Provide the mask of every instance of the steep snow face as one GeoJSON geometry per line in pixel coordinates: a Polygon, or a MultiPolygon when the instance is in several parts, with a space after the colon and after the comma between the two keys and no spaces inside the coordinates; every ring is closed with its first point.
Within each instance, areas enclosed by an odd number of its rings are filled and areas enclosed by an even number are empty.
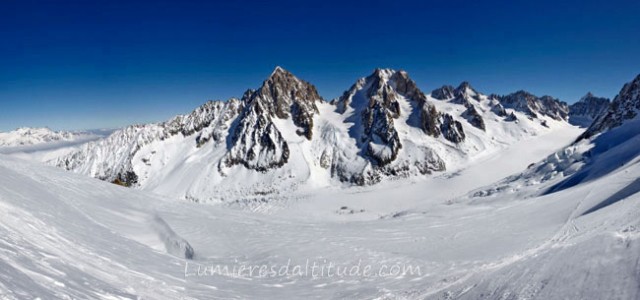
{"type": "Polygon", "coordinates": [[[542,115],[550,117],[555,120],[567,121],[569,109],[567,104],[549,96],[538,97],[523,90],[504,96],[500,97],[500,102],[503,107],[513,109],[524,113],[531,118],[538,118],[538,115],[542,115]]]}
{"type": "Polygon", "coordinates": [[[98,137],[97,135],[85,132],[54,131],[48,128],[30,128],[24,127],[8,132],[0,132],[0,147],[14,147],[38,145],[52,143],[69,142],[87,140],[98,137]]]}
{"type": "Polygon", "coordinates": [[[359,80],[341,97],[329,103],[322,100],[313,86],[277,67],[257,90],[248,90],[240,100],[210,101],[186,115],[181,115],[162,123],[131,126],[115,132],[105,139],[85,144],[75,150],[53,159],[49,163],[69,170],[105,180],[152,191],[168,196],[197,201],[217,202],[240,198],[244,202],[258,201],[268,195],[285,197],[293,191],[336,185],[365,185],[398,178],[420,177],[447,169],[459,168],[476,157],[485,155],[522,140],[568,126],[565,121],[558,121],[543,115],[536,119],[529,119],[520,112],[502,107],[496,97],[488,97],[476,91],[467,82],[454,89],[451,99],[437,101],[422,92],[404,71],[379,69],[369,76],[359,80]],[[455,98],[466,99],[464,104],[455,98]]]}
{"type": "Polygon", "coordinates": [[[624,85],[621,91],[613,100],[605,113],[599,116],[581,137],[581,139],[591,137],[608,129],[620,126],[628,120],[633,120],[637,118],[638,112],[640,109],[640,74],[634,80],[624,85]]]}
{"type": "Polygon", "coordinates": [[[589,127],[597,117],[606,112],[611,101],[607,98],[599,97],[594,96],[590,91],[578,101],[576,103],[569,105],[569,123],[582,127],[589,127]]]}

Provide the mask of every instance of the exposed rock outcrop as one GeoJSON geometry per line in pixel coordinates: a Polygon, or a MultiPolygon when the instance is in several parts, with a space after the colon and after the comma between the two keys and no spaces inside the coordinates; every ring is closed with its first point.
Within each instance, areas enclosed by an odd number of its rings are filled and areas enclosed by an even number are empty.
{"type": "Polygon", "coordinates": [[[529,117],[534,119],[541,115],[547,116],[559,121],[566,121],[568,117],[568,105],[564,102],[559,101],[559,100],[549,96],[538,97],[525,91],[520,90],[514,93],[500,97],[500,102],[504,108],[512,109],[527,114],[529,117]]]}
{"type": "Polygon", "coordinates": [[[589,127],[595,119],[606,112],[610,104],[610,100],[607,98],[594,96],[590,91],[578,101],[576,103],[569,105],[569,121],[571,124],[583,127],[589,127]]]}
{"type": "Polygon", "coordinates": [[[593,123],[578,139],[579,140],[591,137],[605,131],[620,126],[625,122],[637,118],[640,107],[640,74],[634,80],[624,85],[622,89],[609,106],[606,112],[598,117],[593,123]]]}
{"type": "Polygon", "coordinates": [[[486,130],[485,122],[481,116],[473,105],[471,105],[467,107],[467,109],[463,112],[462,117],[463,117],[473,126],[484,131],[486,130]]]}

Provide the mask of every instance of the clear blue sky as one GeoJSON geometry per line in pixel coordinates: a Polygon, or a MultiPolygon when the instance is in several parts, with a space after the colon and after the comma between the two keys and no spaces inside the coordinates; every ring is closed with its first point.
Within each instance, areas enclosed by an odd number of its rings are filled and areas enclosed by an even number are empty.
{"type": "Polygon", "coordinates": [[[640,1],[344,1],[98,1],[52,1],[4,0],[0,3],[0,131],[22,126],[48,126],[54,129],[81,129],[124,126],[128,124],[163,120],[179,113],[186,113],[207,100],[241,96],[246,89],[258,87],[277,64],[315,85],[326,100],[338,96],[358,78],[370,74],[375,67],[405,68],[426,93],[443,84],[455,84],[467,80],[481,92],[505,94],[522,88],[539,95],[548,94],[571,103],[588,91],[612,98],[624,84],[640,72],[640,1]]]}

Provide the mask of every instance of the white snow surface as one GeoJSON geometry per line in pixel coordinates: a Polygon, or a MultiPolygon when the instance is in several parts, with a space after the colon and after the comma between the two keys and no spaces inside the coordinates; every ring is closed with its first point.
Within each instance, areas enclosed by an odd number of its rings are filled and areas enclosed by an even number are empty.
{"type": "MultiPolygon", "coordinates": [[[[352,186],[339,180],[335,174],[337,169],[346,175],[366,173],[374,168],[371,162],[360,154],[364,150],[360,147],[361,113],[368,100],[364,98],[369,88],[367,78],[362,78],[350,89],[352,103],[344,112],[338,112],[337,106],[326,102],[317,102],[318,111],[313,118],[313,139],[309,140],[295,133],[298,129],[290,119],[270,118],[274,125],[288,145],[289,159],[283,166],[260,172],[250,170],[239,164],[229,167],[224,163],[236,149],[231,147],[229,132],[234,130],[236,113],[241,105],[238,100],[208,102],[189,115],[180,116],[163,123],[131,126],[115,132],[107,138],[85,144],[75,151],[46,155],[50,164],[64,167],[78,173],[106,180],[113,180],[115,174],[133,171],[138,177],[137,188],[170,197],[210,203],[262,201],[266,198],[291,198],[294,192],[325,187],[352,186]],[[189,129],[187,133],[170,134],[172,127],[189,129]]],[[[397,157],[388,167],[401,170],[399,175],[382,175],[384,182],[400,180],[426,180],[441,173],[421,175],[415,166],[427,162],[443,161],[448,171],[457,170],[522,141],[531,140],[539,136],[575,128],[564,121],[558,121],[543,115],[531,120],[523,113],[507,109],[518,117],[518,121],[507,121],[492,111],[494,100],[469,88],[467,92],[477,98],[471,101],[486,125],[486,132],[475,127],[461,116],[466,109],[463,105],[426,97],[439,111],[450,114],[462,124],[467,139],[457,145],[441,137],[433,138],[414,125],[416,104],[398,93],[401,114],[393,122],[402,144],[397,157]]],[[[281,156],[282,149],[278,147],[273,151],[256,152],[251,164],[266,164],[281,156]]],[[[395,89],[395,84],[390,78],[397,71],[386,69],[380,70],[385,84],[395,89]]],[[[387,153],[390,148],[379,146],[379,153],[387,153]]]]}
{"type": "MultiPolygon", "coordinates": [[[[473,197],[475,191],[544,158],[548,154],[570,143],[580,132],[572,127],[565,127],[488,152],[442,174],[425,179],[390,181],[379,185],[346,189],[339,186],[306,187],[284,198],[270,193],[254,201],[232,201],[236,205],[205,205],[128,188],[0,154],[0,299],[290,299],[298,298],[338,299],[638,299],[640,295],[640,195],[638,155],[630,155],[623,165],[607,152],[629,153],[632,144],[618,143],[594,156],[591,166],[616,165],[575,185],[550,193],[540,193],[561,181],[562,177],[519,187],[517,193],[500,189],[489,197],[473,197]],[[197,276],[197,266],[269,266],[304,265],[309,261],[328,266],[370,266],[375,271],[394,266],[420,267],[419,273],[390,276],[327,276],[288,274],[280,276],[236,276],[232,274],[197,276]]],[[[184,151],[178,137],[167,140],[167,151],[184,151]]],[[[303,150],[296,159],[306,160],[303,150]]],[[[187,160],[183,164],[198,168],[187,160]]],[[[298,147],[310,147],[301,142],[298,147]]]]}

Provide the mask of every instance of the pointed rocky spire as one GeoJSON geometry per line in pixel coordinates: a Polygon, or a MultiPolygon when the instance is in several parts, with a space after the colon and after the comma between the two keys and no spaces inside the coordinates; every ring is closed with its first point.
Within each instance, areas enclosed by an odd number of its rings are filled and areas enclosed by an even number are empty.
{"type": "Polygon", "coordinates": [[[247,103],[255,101],[260,101],[265,112],[271,117],[276,117],[280,119],[287,119],[291,117],[295,125],[299,127],[298,134],[302,135],[311,140],[312,136],[313,118],[314,114],[319,112],[315,103],[323,100],[313,85],[298,78],[288,71],[277,65],[270,76],[265,80],[260,88],[253,92],[244,93],[243,100],[247,103]]]}

